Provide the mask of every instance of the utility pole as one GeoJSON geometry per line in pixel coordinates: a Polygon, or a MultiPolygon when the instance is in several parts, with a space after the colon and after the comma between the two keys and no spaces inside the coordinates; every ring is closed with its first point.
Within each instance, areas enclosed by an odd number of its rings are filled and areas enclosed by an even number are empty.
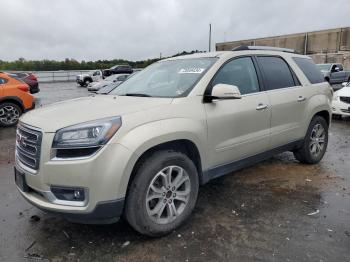
{"type": "Polygon", "coordinates": [[[211,52],[211,22],[209,25],[209,52],[211,52]]]}

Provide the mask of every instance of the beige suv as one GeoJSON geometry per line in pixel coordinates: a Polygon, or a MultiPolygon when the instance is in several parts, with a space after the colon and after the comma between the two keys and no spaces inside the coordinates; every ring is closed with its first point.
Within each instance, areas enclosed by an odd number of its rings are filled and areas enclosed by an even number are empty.
{"type": "Polygon", "coordinates": [[[108,94],[71,100],[50,105],[25,114],[20,120],[17,131],[15,178],[18,189],[25,199],[42,210],[54,212],[70,220],[85,223],[114,223],[123,214],[132,227],[143,234],[154,236],[167,234],[179,226],[188,218],[195,206],[199,187],[213,179],[258,162],[284,151],[292,151],[299,162],[310,164],[318,163],[326,151],[331,114],[332,90],[310,58],[282,49],[250,47],[241,47],[231,51],[195,54],[166,59],[153,64],[138,74],[130,78],[108,94]]]}

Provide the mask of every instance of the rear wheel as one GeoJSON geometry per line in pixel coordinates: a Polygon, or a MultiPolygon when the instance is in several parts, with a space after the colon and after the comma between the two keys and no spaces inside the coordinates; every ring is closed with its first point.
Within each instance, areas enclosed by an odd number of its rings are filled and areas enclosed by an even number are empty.
{"type": "Polygon", "coordinates": [[[1,104],[0,105],[0,126],[10,127],[11,126],[15,126],[18,122],[19,117],[21,116],[22,112],[21,108],[16,104],[10,102],[6,102],[1,104]]]}
{"type": "Polygon", "coordinates": [[[328,125],[326,121],[323,117],[319,116],[315,116],[312,120],[310,124],[305,138],[302,147],[294,152],[295,158],[302,163],[313,164],[320,162],[324,155],[325,154],[328,142],[328,125]]]}
{"type": "Polygon", "coordinates": [[[125,212],[126,218],[132,227],[140,233],[150,236],[159,236],[167,234],[171,232],[183,223],[190,215],[195,205],[197,198],[199,184],[198,179],[198,173],[196,168],[192,161],[183,153],[163,150],[151,155],[144,160],[137,169],[135,177],[130,186],[127,198],[125,212]]]}

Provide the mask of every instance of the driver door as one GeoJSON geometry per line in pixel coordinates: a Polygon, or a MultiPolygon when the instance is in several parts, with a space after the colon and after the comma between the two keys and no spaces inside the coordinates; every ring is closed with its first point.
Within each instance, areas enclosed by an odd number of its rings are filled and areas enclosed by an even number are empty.
{"type": "Polygon", "coordinates": [[[331,69],[331,79],[330,77],[331,83],[339,83],[343,82],[345,78],[345,74],[342,66],[338,64],[334,64],[331,69]]]}
{"type": "Polygon", "coordinates": [[[271,113],[269,99],[266,93],[261,91],[254,63],[251,57],[241,57],[232,60],[222,66],[212,81],[211,87],[221,83],[237,86],[241,93],[242,97],[238,99],[218,100],[211,103],[206,103],[205,108],[207,116],[209,157],[211,167],[215,167],[226,164],[249,157],[268,150],[269,145],[271,113]]]}
{"type": "Polygon", "coordinates": [[[101,72],[99,71],[95,71],[93,74],[92,78],[94,82],[96,82],[100,80],[101,76],[101,72]]]}

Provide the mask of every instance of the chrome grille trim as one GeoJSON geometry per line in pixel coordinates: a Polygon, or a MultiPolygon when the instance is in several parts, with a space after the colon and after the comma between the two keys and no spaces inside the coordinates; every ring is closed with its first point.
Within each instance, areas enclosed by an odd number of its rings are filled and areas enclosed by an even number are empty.
{"type": "Polygon", "coordinates": [[[40,162],[41,145],[42,139],[42,132],[38,129],[34,127],[29,126],[19,122],[16,133],[16,156],[21,163],[26,166],[34,170],[38,170],[40,162]]]}

